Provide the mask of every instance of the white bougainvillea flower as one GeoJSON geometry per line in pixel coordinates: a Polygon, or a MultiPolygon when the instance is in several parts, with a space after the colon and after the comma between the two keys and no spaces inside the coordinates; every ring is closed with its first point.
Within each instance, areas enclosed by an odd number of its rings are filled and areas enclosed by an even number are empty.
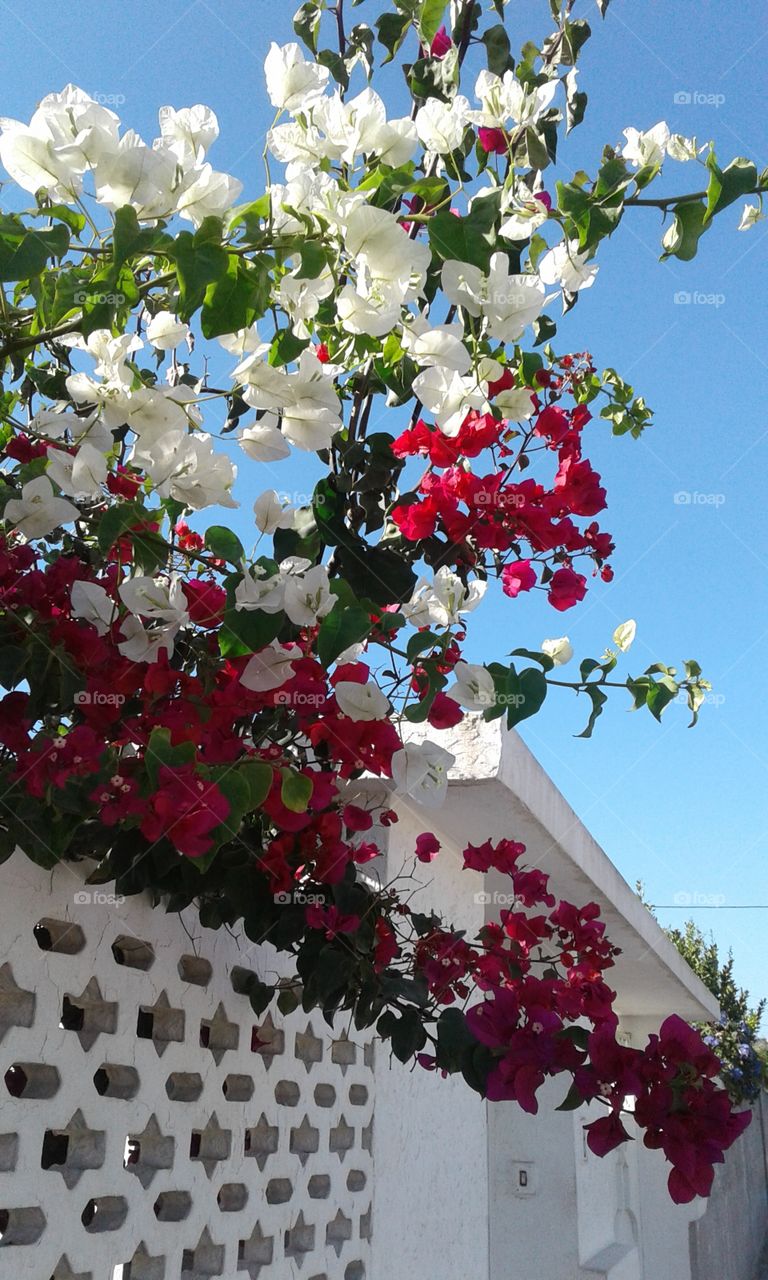
{"type": "Polygon", "coordinates": [[[373,721],[386,719],[389,713],[390,704],[387,698],[374,682],[358,683],[350,681],[340,681],[334,685],[334,692],[339,710],[346,716],[355,721],[373,721]]]}
{"type": "Polygon", "coordinates": [[[243,577],[235,589],[235,610],[246,610],[259,609],[264,612],[275,613],[282,610],[284,593],[285,579],[278,573],[268,575],[267,571],[262,565],[254,565],[250,570],[243,565],[243,577]]]}
{"type": "Polygon", "coordinates": [[[118,382],[129,391],[134,379],[134,373],[128,366],[129,356],[145,347],[138,334],[123,334],[116,337],[107,329],[93,330],[87,337],[75,333],[62,335],[60,341],[62,345],[81,350],[93,359],[94,363],[93,373],[99,378],[118,382]]]}
{"type": "MultiPolygon", "coordinates": [[[[279,211],[284,204],[293,207],[288,190],[296,182],[311,181],[308,171],[323,157],[325,146],[321,131],[301,120],[282,123],[269,130],[267,137],[268,149],[277,160],[286,166],[288,188],[275,184],[271,189],[273,210],[279,211]]],[[[302,224],[291,214],[276,217],[275,223],[281,231],[300,231],[302,224]]],[[[302,211],[314,215],[315,207],[314,203],[309,206],[304,198],[302,211]]]]}
{"type": "Polygon", "coordinates": [[[173,498],[195,509],[218,505],[234,508],[240,504],[232,498],[231,490],[238,473],[228,456],[214,451],[211,438],[208,434],[200,432],[190,435],[185,431],[169,431],[149,440],[141,439],[133,454],[133,461],[147,471],[159,495],[164,498],[173,498]]]}
{"type": "Polygon", "coordinates": [[[744,207],[740,221],[737,230],[742,231],[750,229],[766,217],[759,206],[746,203],[744,207]]]}
{"type": "Polygon", "coordinates": [[[401,611],[412,625],[418,628],[429,625],[451,626],[458,623],[462,614],[473,611],[482,599],[487,588],[487,582],[474,579],[468,588],[446,565],[437,571],[431,584],[422,578],[417,584],[410,601],[401,606],[401,611]]]}
{"type": "Polygon", "coordinates": [[[495,703],[495,688],[493,678],[490,673],[484,666],[460,661],[454,667],[455,684],[446,691],[447,695],[467,710],[477,711],[492,707],[495,703]]]}
{"type": "Polygon", "coordinates": [[[210,164],[205,164],[198,169],[191,170],[181,187],[174,193],[174,208],[181,218],[192,222],[195,227],[199,227],[207,216],[223,216],[232,208],[242,191],[244,183],[228,174],[213,170],[210,164]]]}
{"type": "Polygon", "coordinates": [[[541,651],[552,659],[554,667],[565,665],[573,658],[574,651],[568,637],[563,637],[543,640],[541,644],[541,651]]]}
{"type": "Polygon", "coordinates": [[[146,629],[138,617],[131,615],[122,622],[120,629],[123,640],[117,646],[120,653],[131,661],[152,663],[157,662],[162,652],[168,660],[173,653],[175,639],[179,629],[178,625],[172,624],[146,629]]]}
{"type": "Polygon", "coordinates": [[[457,436],[470,409],[486,412],[489,407],[485,391],[478,383],[475,376],[463,377],[456,372],[437,367],[429,367],[414,379],[413,390],[425,408],[433,415],[440,430],[448,437],[457,436]]]}
{"type": "Polygon", "coordinates": [[[347,283],[337,296],[336,305],[337,317],[346,331],[355,335],[364,334],[373,337],[381,337],[389,333],[400,322],[403,305],[403,290],[400,286],[391,287],[377,282],[378,287],[369,289],[365,295],[361,294],[351,283],[347,283]]]}
{"type": "Polygon", "coordinates": [[[122,422],[126,422],[140,438],[142,448],[149,447],[152,441],[168,433],[178,432],[185,433],[188,426],[188,418],[184,403],[184,392],[189,389],[181,387],[169,388],[157,386],[140,388],[126,397],[124,402],[112,406],[111,414],[112,420],[118,413],[122,413],[122,422]]]}
{"type": "Polygon", "coordinates": [[[67,376],[66,383],[67,392],[76,405],[92,405],[104,426],[110,430],[118,429],[127,422],[131,408],[131,396],[122,384],[107,381],[103,382],[93,378],[83,371],[67,376]]]}
{"type": "Polygon", "coordinates": [[[254,356],[258,359],[269,351],[270,344],[261,340],[256,323],[246,329],[238,330],[231,334],[221,335],[216,339],[220,346],[226,351],[242,359],[247,356],[254,356]]]}
{"type": "Polygon", "coordinates": [[[385,152],[398,156],[397,163],[405,163],[412,155],[418,143],[414,122],[405,119],[387,124],[384,102],[374,90],[368,88],[346,103],[338,90],[316,103],[312,111],[312,124],[324,133],[322,148],[325,157],[353,166],[358,155],[377,154],[382,159],[385,152]],[[399,129],[392,129],[395,123],[399,129]]]}
{"type": "Polygon", "coordinates": [[[93,172],[97,201],[113,212],[130,203],[141,220],[153,220],[171,214],[176,206],[174,191],[177,184],[177,164],[175,156],[166,149],[148,147],[134,131],[129,131],[121,138],[116,150],[100,159],[93,172]]]}
{"type": "Polygon", "coordinates": [[[467,374],[472,365],[472,360],[469,352],[463,341],[464,330],[462,325],[456,324],[439,325],[431,327],[426,319],[418,317],[404,329],[401,341],[403,348],[409,352],[416,363],[423,367],[439,367],[457,372],[462,375],[467,374]]]}
{"type": "Polygon", "coordinates": [[[428,245],[411,239],[392,213],[364,203],[353,209],[346,220],[344,242],[346,251],[355,259],[358,266],[364,265],[374,278],[390,282],[402,281],[406,284],[405,299],[417,296],[426,278],[426,273],[431,261],[431,252],[428,245]]]}
{"type": "Polygon", "coordinates": [[[509,273],[509,260],[505,254],[495,253],[491,258],[482,307],[490,335],[502,342],[509,343],[517,341],[526,329],[540,314],[545,302],[545,287],[538,275],[509,273]]]}
{"type": "Polygon", "coordinates": [[[587,255],[578,252],[575,242],[569,243],[563,241],[545,254],[539,264],[539,274],[545,285],[558,285],[567,293],[572,294],[592,286],[599,269],[598,265],[587,260],[587,255]]]}
{"type": "Polygon", "coordinates": [[[487,582],[475,579],[467,586],[447,566],[443,566],[435,573],[433,587],[434,601],[431,607],[432,618],[435,622],[446,626],[458,623],[462,614],[473,611],[483,598],[487,589],[487,582]]]}
{"type": "Polygon", "coordinates": [[[633,128],[624,129],[624,135],[627,140],[621,154],[635,168],[650,166],[661,166],[670,141],[670,131],[666,122],[660,121],[648,131],[643,132],[633,128]]]}
{"type": "Polygon", "coordinates": [[[536,122],[550,107],[557,89],[558,80],[552,80],[543,85],[531,89],[523,86],[517,79],[513,71],[509,70],[501,77],[484,69],[478,76],[475,86],[475,95],[480,100],[482,110],[468,112],[468,119],[479,126],[505,129],[511,120],[518,125],[528,125],[536,122]]]}
{"type": "Polygon", "coordinates": [[[61,92],[48,94],[41,101],[30,121],[30,130],[39,136],[50,138],[58,154],[66,157],[68,163],[82,172],[116,149],[120,122],[116,114],[96,101],[82,89],[70,83],[61,92]]]}
{"type": "Polygon", "coordinates": [[[52,447],[47,450],[48,461],[47,474],[65,494],[78,500],[94,501],[102,497],[103,487],[107,477],[107,462],[104,454],[87,441],[80,447],[75,455],[52,447]]]}
{"type": "Polygon", "coordinates": [[[517,179],[513,191],[504,194],[502,202],[502,221],[499,227],[499,235],[514,241],[527,240],[548,219],[549,211],[544,201],[539,199],[521,179],[517,179]]]}
{"type": "Polygon", "coordinates": [[[101,106],[80,89],[70,83],[62,92],[46,95],[28,124],[6,118],[0,119],[0,159],[11,176],[24,190],[32,192],[42,189],[54,200],[70,203],[82,190],[82,173],[117,148],[118,120],[114,113],[101,106]]]}
{"type": "Polygon", "coordinates": [[[441,270],[441,280],[442,288],[449,300],[456,305],[461,306],[471,315],[477,318],[481,313],[485,278],[481,269],[474,265],[455,260],[446,260],[441,270]]]}
{"type": "Polygon", "coordinates": [[[305,350],[300,355],[296,372],[289,375],[290,401],[283,408],[283,432],[295,447],[312,451],[329,447],[333,437],[342,424],[340,401],[332,379],[313,351],[305,350]]]}
{"type": "Polygon", "coordinates": [[[328,448],[336,431],[342,426],[341,405],[332,378],[313,351],[305,350],[300,354],[297,371],[289,373],[269,365],[259,356],[255,354],[246,358],[234,373],[235,378],[244,382],[243,397],[248,404],[257,409],[282,410],[282,433],[296,447],[310,451],[328,448]]]}
{"type": "Polygon", "coordinates": [[[57,495],[48,476],[39,476],[23,485],[20,498],[9,499],[4,510],[4,520],[20,534],[29,539],[44,537],[58,527],[72,522],[80,517],[79,509],[67,500],[57,495]]]}
{"type": "Polygon", "coordinates": [[[438,809],[444,801],[447,791],[449,770],[456,761],[452,754],[433,742],[428,740],[421,744],[407,745],[393,754],[391,765],[393,780],[398,792],[407,796],[425,807],[438,809]]]}
{"type": "Polygon", "coordinates": [[[294,333],[300,338],[305,339],[310,337],[311,333],[307,322],[312,321],[317,314],[322,301],[333,293],[337,283],[329,267],[315,277],[307,278],[291,274],[283,277],[276,293],[276,300],[290,317],[294,333]]]}
{"type": "Polygon", "coordinates": [[[255,523],[260,532],[271,535],[278,529],[286,529],[292,527],[296,508],[288,504],[283,504],[278,494],[273,488],[263,492],[256,500],[253,505],[255,523]]]}
{"type": "Polygon", "coordinates": [[[273,106],[280,110],[286,110],[294,114],[299,111],[306,112],[322,95],[328,83],[330,74],[328,69],[312,61],[307,61],[298,44],[290,43],[280,47],[273,41],[264,63],[267,92],[273,106]]]}
{"type": "Polygon", "coordinates": [[[302,657],[302,651],[297,644],[282,645],[274,640],[270,645],[253,655],[242,672],[240,678],[245,687],[254,692],[267,692],[278,689],[294,676],[294,663],[302,657]]]}
{"type": "Polygon", "coordinates": [[[290,376],[284,369],[271,366],[264,357],[266,353],[259,348],[245,357],[233,372],[234,381],[244,384],[243,397],[253,408],[263,410],[280,410],[291,401],[292,397],[290,376]]]}
{"type": "Polygon", "coordinates": [[[527,388],[510,388],[498,393],[493,400],[494,406],[500,410],[504,418],[509,421],[518,423],[529,419],[534,412],[533,393],[527,388]]]}
{"type": "Polygon", "coordinates": [[[242,429],[238,437],[238,442],[245,453],[255,461],[268,463],[281,460],[290,455],[290,446],[278,427],[279,417],[274,411],[265,411],[262,416],[251,425],[242,429]]]}
{"type": "Polygon", "coordinates": [[[695,137],[689,137],[679,134],[671,134],[667,146],[667,156],[679,162],[688,162],[697,158],[699,151],[706,148],[699,148],[695,137]]]}
{"type": "Polygon", "coordinates": [[[158,113],[161,136],[168,149],[175,154],[182,165],[200,162],[209,148],[219,135],[219,127],[216,115],[208,106],[197,104],[193,106],[177,110],[170,106],[161,107],[158,113]]]}
{"type": "Polygon", "coordinates": [[[73,584],[70,595],[72,615],[89,623],[94,627],[100,636],[108,632],[116,613],[116,606],[114,601],[100,584],[79,580],[73,584]]]}
{"type": "Polygon", "coordinates": [[[41,137],[20,122],[4,118],[0,122],[2,133],[0,137],[0,160],[13,181],[25,191],[32,193],[41,190],[55,202],[72,203],[82,190],[82,181],[79,165],[75,167],[65,156],[57,152],[49,137],[41,137]]]}
{"type": "Polygon", "coordinates": [[[406,164],[412,157],[419,143],[415,124],[408,116],[388,121],[386,125],[379,133],[376,139],[375,153],[380,162],[395,168],[406,164]]]}
{"type": "Polygon", "coordinates": [[[172,350],[182,342],[187,340],[189,335],[189,326],[178,320],[170,311],[164,310],[157,313],[151,320],[147,328],[147,337],[152,346],[159,350],[172,350]]]}
{"type": "Polygon", "coordinates": [[[484,315],[491,336],[503,342],[514,342],[539,315],[545,302],[545,290],[539,275],[510,273],[508,256],[496,252],[491,258],[488,276],[474,265],[451,260],[444,262],[441,275],[443,289],[450,301],[461,306],[473,316],[484,315]]]}
{"type": "Polygon", "coordinates": [[[338,597],[331,591],[327,569],[322,565],[316,565],[299,574],[290,574],[285,578],[284,609],[287,616],[297,626],[313,626],[336,606],[338,597]]]}
{"type": "Polygon", "coordinates": [[[58,441],[67,433],[70,442],[78,445],[87,442],[103,453],[108,453],[114,445],[114,439],[111,433],[98,418],[96,411],[83,416],[68,412],[43,409],[35,414],[29,425],[29,433],[58,441]]]}
{"type": "Polygon", "coordinates": [[[451,101],[446,103],[435,97],[430,98],[418,111],[415,117],[415,127],[420,141],[427,151],[437,155],[446,155],[458,149],[462,142],[469,117],[469,103],[465,96],[457,95],[451,101]]]}
{"type": "Polygon", "coordinates": [[[166,577],[135,576],[124,581],[119,588],[120,598],[130,613],[138,617],[150,618],[180,626],[185,624],[189,618],[186,599],[181,582],[177,575],[166,577]]]}
{"type": "Polygon", "coordinates": [[[617,647],[623,652],[627,652],[631,646],[635,638],[636,632],[636,620],[630,619],[618,626],[613,633],[613,640],[617,647]]]}

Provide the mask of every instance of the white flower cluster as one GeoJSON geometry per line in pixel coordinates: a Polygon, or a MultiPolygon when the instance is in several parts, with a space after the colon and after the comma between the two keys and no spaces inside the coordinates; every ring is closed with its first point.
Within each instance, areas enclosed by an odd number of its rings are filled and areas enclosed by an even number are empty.
{"type": "Polygon", "coordinates": [[[206,160],[206,152],[220,132],[215,114],[207,107],[199,105],[179,110],[164,106],[159,113],[160,135],[150,147],[132,130],[120,136],[118,116],[71,83],[61,92],[45,96],[27,125],[13,119],[1,118],[0,159],[7,171],[23,190],[34,193],[43,190],[52,200],[72,205],[83,193],[85,176],[90,174],[96,201],[112,211],[131,204],[141,220],[153,221],[177,215],[198,227],[208,215],[221,215],[233,205],[243,185],[231,176],[214,170],[206,160]]]}

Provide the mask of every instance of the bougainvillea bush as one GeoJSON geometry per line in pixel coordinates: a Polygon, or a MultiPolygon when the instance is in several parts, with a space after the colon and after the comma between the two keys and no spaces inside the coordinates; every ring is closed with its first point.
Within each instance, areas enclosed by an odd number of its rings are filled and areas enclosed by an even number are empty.
{"type": "Polygon", "coordinates": [[[590,29],[565,0],[550,0],[552,34],[513,56],[502,0],[396,0],[395,6],[307,0],[296,16],[297,43],[270,49],[264,72],[274,120],[266,141],[266,189],[250,192],[207,160],[219,128],[208,107],[160,108],[160,136],[149,145],[76,86],[45,97],[28,123],[3,119],[0,158],[8,175],[0,232],[3,487],[0,824],[4,857],[19,848],[42,867],[88,858],[91,883],[113,882],[123,895],[149,889],[168,911],[196,903],[205,927],[241,925],[254,943],[266,939],[295,957],[296,982],[250,985],[253,1008],[312,1006],[377,1028],[399,1058],[444,1073],[460,1071],[476,1091],[535,1111],[544,1079],[562,1073],[566,1107],[601,1098],[606,1108],[588,1127],[590,1147],[601,1155],[628,1137],[621,1117],[629,1096],[646,1144],[665,1151],[675,1201],[710,1191],[714,1164],[747,1123],[718,1082],[719,1062],[697,1033],[672,1016],[642,1051],[621,1046],[606,975],[615,955],[594,905],[557,902],[514,838],[467,847],[465,867],[510,875],[515,904],[471,941],[436,914],[415,913],[396,883],[377,890],[357,870],[378,855],[373,833],[397,814],[349,789],[368,774],[426,811],[414,858],[428,863],[440,852],[426,812],[442,801],[452,760],[439,738],[467,715],[504,716],[510,726],[536,713],[554,685],[586,699],[588,736],[612,688],[656,716],[681,695],[695,716],[708,686],[695,662],[615,675],[634,628],[624,623],[607,652],[566,678],[572,650],[564,637],[471,664],[461,650],[486,591],[507,596],[510,635],[520,631],[521,596],[542,591],[560,616],[611,577],[612,538],[601,522],[607,496],[587,452],[599,432],[639,436],[652,413],[616,371],[598,372],[588,351],[556,351],[556,316],[597,280],[599,245],[643,204],[663,213],[663,254],[689,260],[714,217],[748,195],[741,229],[760,219],[764,176],[742,157],[722,167],[712,148],[657,124],[607,145],[593,173],[556,176],[559,135],[579,125],[587,104],[575,64],[590,29]],[[388,61],[402,66],[410,106],[394,119],[368,81],[388,61]],[[311,499],[288,504],[278,495],[298,455],[315,468],[311,499]],[[695,172],[692,195],[647,195],[669,170],[695,172]]]}

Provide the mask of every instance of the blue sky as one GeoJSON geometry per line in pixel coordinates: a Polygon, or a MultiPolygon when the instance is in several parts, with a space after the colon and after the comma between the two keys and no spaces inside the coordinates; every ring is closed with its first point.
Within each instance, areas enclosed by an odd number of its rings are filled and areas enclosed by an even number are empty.
{"type": "MultiPolygon", "coordinates": [[[[561,616],[539,601],[494,599],[477,618],[469,656],[485,660],[567,631],[579,656],[600,655],[617,623],[634,616],[639,634],[625,670],[635,672],[655,661],[698,657],[718,694],[690,733],[684,708],[671,707],[660,727],[646,713],[629,715],[619,692],[588,743],[574,738],[586,722],[586,708],[561,690],[524,732],[532,749],[630,883],[642,878],[649,901],[686,907],[658,911],[662,923],[680,923],[689,915],[735,953],[737,978],[757,996],[768,992],[768,911],[738,908],[768,903],[768,727],[764,686],[768,623],[768,553],[763,512],[768,450],[768,355],[764,339],[768,223],[738,235],[739,205],[723,214],[692,263],[658,263],[661,220],[657,210],[632,210],[614,241],[601,247],[599,279],[559,329],[558,351],[591,349],[598,367],[615,366],[656,409],[656,424],[640,442],[611,438],[607,425],[593,424],[589,452],[608,489],[610,505],[601,522],[616,535],[615,582],[593,586],[582,608],[561,616]]],[[[290,40],[292,3],[134,0],[128,5],[81,0],[74,7],[48,1],[1,0],[4,39],[0,55],[3,115],[28,118],[40,97],[70,81],[114,101],[125,125],[153,138],[158,107],[205,102],[217,111],[222,132],[211,159],[245,181],[245,197],[261,193],[263,133],[269,122],[261,68],[270,40],[290,40]]],[[[768,125],[763,94],[768,18],[763,0],[677,0],[614,0],[603,24],[592,0],[577,0],[575,13],[589,18],[595,33],[582,60],[581,85],[591,98],[585,123],[563,147],[558,177],[582,167],[594,173],[603,144],[618,142],[626,126],[646,128],[664,117],[674,130],[716,142],[720,161],[747,155],[761,168],[768,164],[768,125]]],[[[546,0],[517,0],[508,10],[513,49],[546,30],[546,0]]],[[[676,194],[705,185],[696,167],[669,164],[663,191],[676,194]]],[[[392,115],[403,110],[398,72],[384,81],[392,115]]],[[[361,4],[353,19],[364,22],[369,4],[361,4]]]]}

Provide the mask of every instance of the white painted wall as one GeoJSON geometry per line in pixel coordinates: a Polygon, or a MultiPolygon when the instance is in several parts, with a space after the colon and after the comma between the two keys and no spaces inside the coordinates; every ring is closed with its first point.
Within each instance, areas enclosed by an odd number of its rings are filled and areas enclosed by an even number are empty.
{"type": "MultiPolygon", "coordinates": [[[[488,1127],[485,1103],[459,1078],[443,1079],[420,1068],[411,1069],[392,1059],[379,1047],[376,1066],[375,1165],[375,1225],[373,1245],[373,1280],[487,1280],[489,1213],[488,1180],[488,1127]]],[[[435,909],[473,935],[482,924],[485,907],[473,898],[482,889],[482,876],[461,870],[456,851],[446,847],[432,865],[417,864],[422,888],[413,900],[414,909],[435,909]]],[[[411,869],[416,835],[430,826],[424,815],[402,805],[400,822],[391,828],[386,873],[396,875],[405,860],[411,869]]]]}
{"type": "Polygon", "coordinates": [[[69,865],[47,874],[18,854],[3,866],[0,906],[0,1220],[0,1279],[7,1280],[180,1280],[259,1278],[263,1280],[368,1280],[373,1162],[370,1139],[374,1105],[373,1056],[362,1035],[347,1043],[342,1026],[332,1032],[318,1013],[271,1014],[272,1033],[232,986],[232,969],[239,965],[270,981],[284,970],[273,948],[254,945],[246,938],[201,929],[192,911],[183,920],[151,908],[143,897],[110,903],[105,892],[84,887],[85,865],[69,865]],[[84,1169],[70,1151],[65,1165],[40,1166],[46,1133],[73,1132],[78,1123],[90,1131],[84,1169]],[[48,1067],[49,1097],[14,1097],[3,1080],[8,1070],[21,1064],[48,1067]],[[139,1009],[166,1006],[179,1010],[168,1042],[136,1036],[139,1009]],[[100,1095],[93,1077],[105,1063],[135,1072],[133,1097],[100,1095]],[[131,945],[151,941],[155,957],[147,970],[117,964],[111,946],[123,934],[131,945]],[[77,1003],[86,991],[86,1029],[95,1016],[103,1028],[91,1039],[61,1025],[64,1000],[77,1003]],[[64,951],[40,950],[32,931],[44,917],[62,925],[64,951]],[[154,1212],[159,1197],[188,1195],[187,1211],[176,1222],[154,1212]],[[126,1139],[141,1136],[142,1178],[124,1164],[126,1139]],[[182,957],[208,961],[209,971],[200,985],[178,970],[182,957]],[[166,1092],[170,1078],[179,1083],[195,1075],[197,1096],[187,1101],[166,1092]],[[215,1019],[212,1045],[225,1036],[216,1052],[201,1041],[201,1027],[215,1019]],[[194,1158],[195,1132],[212,1147],[208,1161],[194,1158]],[[112,1230],[95,1230],[116,1206],[124,1217],[112,1230]],[[95,1200],[98,1208],[88,1231],[80,1215],[95,1200]],[[251,1036],[272,1041],[272,1053],[261,1052],[251,1036]],[[233,1203],[233,1186],[248,1198],[233,1203]]]}

